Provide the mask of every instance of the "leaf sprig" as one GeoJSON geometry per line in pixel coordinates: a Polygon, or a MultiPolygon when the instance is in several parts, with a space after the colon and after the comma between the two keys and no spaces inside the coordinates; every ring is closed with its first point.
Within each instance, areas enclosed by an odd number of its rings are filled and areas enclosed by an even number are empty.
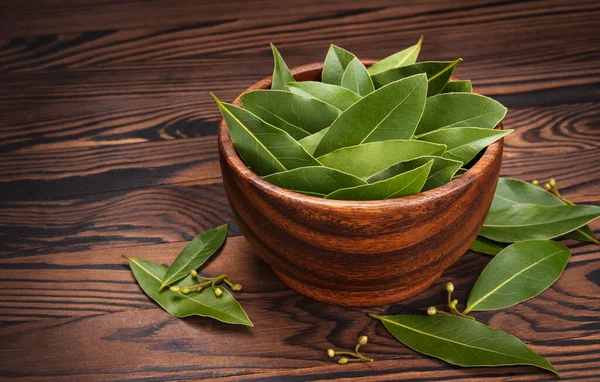
{"type": "Polygon", "coordinates": [[[390,56],[367,68],[354,54],[332,44],[325,59],[320,81],[296,82],[281,55],[273,44],[274,67],[271,89],[252,91],[241,96],[242,108],[219,101],[213,94],[227,125],[235,148],[250,169],[266,180],[290,190],[321,198],[352,200],[373,200],[402,197],[441,186],[459,176],[457,170],[470,168],[478,153],[513,130],[493,130],[505,116],[507,109],[499,103],[487,97],[473,93],[470,81],[449,81],[453,71],[462,60],[416,62],[422,43],[422,37],[416,44],[390,56]],[[414,160],[427,155],[434,165],[415,173],[414,160]],[[368,184],[361,184],[355,179],[337,184],[327,174],[346,180],[353,176],[368,184]],[[443,159],[456,161],[459,165],[446,166],[440,170],[443,159]],[[437,144],[439,149],[434,150],[424,143],[437,144]],[[372,191],[387,188],[386,192],[372,191]]]}
{"type": "Polygon", "coordinates": [[[223,283],[235,292],[242,290],[242,285],[232,283],[225,274],[214,277],[200,275],[197,270],[222,246],[226,238],[227,224],[203,233],[194,238],[181,252],[169,268],[146,260],[123,255],[129,262],[132,271],[136,280],[144,292],[170,314],[181,318],[195,315],[213,318],[226,323],[253,326],[245,311],[227,288],[222,287],[223,283]]]}

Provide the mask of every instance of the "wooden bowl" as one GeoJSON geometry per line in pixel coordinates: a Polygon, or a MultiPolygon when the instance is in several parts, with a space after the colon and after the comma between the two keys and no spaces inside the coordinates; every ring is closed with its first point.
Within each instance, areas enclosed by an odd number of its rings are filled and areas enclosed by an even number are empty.
{"type": "MultiPolygon", "coordinates": [[[[218,137],[221,169],[224,183],[230,204],[242,232],[258,255],[269,264],[283,282],[299,293],[322,302],[347,306],[372,306],[394,303],[418,294],[437,280],[447,268],[458,260],[467,250],[478,234],[492,201],[501,165],[503,142],[499,140],[488,147],[476,164],[459,178],[441,187],[418,194],[395,199],[376,201],[351,201],[329,200],[308,196],[278,187],[262,179],[251,171],[236,153],[225,122],[221,121],[218,137]]],[[[297,81],[319,81],[323,63],[315,63],[297,67],[291,70],[297,81]]],[[[248,88],[244,92],[270,88],[272,78],[268,77],[248,88]]],[[[240,94],[233,103],[240,107],[240,94]]],[[[375,60],[364,60],[365,65],[373,64],[375,60]]]]}

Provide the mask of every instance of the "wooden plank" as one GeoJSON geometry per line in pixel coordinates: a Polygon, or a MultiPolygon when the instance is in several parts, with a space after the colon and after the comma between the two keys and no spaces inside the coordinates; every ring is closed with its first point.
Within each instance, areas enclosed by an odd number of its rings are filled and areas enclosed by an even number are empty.
{"type": "MultiPolygon", "coordinates": [[[[319,303],[298,295],[278,281],[265,263],[259,260],[242,237],[229,238],[223,251],[205,268],[208,274],[227,272],[231,279],[244,285],[244,291],[236,294],[255,324],[254,328],[234,327],[204,318],[178,319],[170,316],[145,297],[136,284],[121,252],[161,263],[169,263],[186,243],[165,244],[5,259],[0,270],[0,286],[5,291],[0,298],[0,321],[9,324],[0,327],[0,351],[13,355],[0,360],[2,375],[15,377],[84,378],[95,380],[121,375],[131,378],[201,378],[255,374],[241,378],[261,380],[286,375],[314,374],[316,378],[372,376],[398,377],[400,372],[429,379],[448,373],[456,378],[470,377],[497,378],[506,377],[543,378],[551,376],[531,368],[491,369],[459,369],[416,354],[395,341],[383,328],[367,316],[366,312],[393,314],[422,314],[428,305],[444,303],[443,286],[449,280],[456,284],[456,296],[463,304],[472,283],[491,257],[470,253],[447,271],[443,278],[427,291],[401,304],[367,309],[348,309],[319,303]],[[325,355],[326,348],[350,348],[362,332],[371,338],[364,351],[378,360],[373,364],[343,368],[332,363],[325,355]],[[24,367],[35,360],[36,368],[24,367]],[[38,346],[42,334],[44,346],[38,346]]],[[[518,336],[555,363],[562,372],[589,375],[598,362],[596,355],[600,325],[596,318],[600,305],[600,265],[594,245],[572,245],[574,254],[564,275],[552,288],[530,301],[502,311],[478,313],[477,318],[485,323],[518,336]]]]}
{"type": "MultiPolygon", "coordinates": [[[[549,1],[537,3],[521,2],[416,2],[391,5],[387,2],[380,2],[372,7],[358,1],[322,4],[318,7],[303,7],[273,0],[254,4],[244,3],[238,7],[230,2],[210,5],[201,3],[202,11],[196,12],[191,8],[170,7],[202,21],[188,25],[181,18],[176,27],[166,27],[147,21],[135,29],[122,29],[119,22],[108,23],[103,17],[114,17],[116,13],[105,13],[90,6],[78,5],[76,10],[56,6],[51,17],[60,17],[62,30],[53,28],[51,19],[44,19],[45,36],[31,39],[19,38],[5,43],[1,66],[5,70],[101,66],[130,63],[193,61],[218,57],[254,57],[258,52],[264,59],[270,55],[268,42],[279,43],[285,58],[292,54],[291,63],[296,64],[323,59],[326,47],[331,43],[341,44],[363,57],[381,57],[417,41],[419,32],[425,35],[427,43],[423,46],[423,58],[450,59],[461,53],[468,62],[474,57],[485,59],[487,66],[499,67],[514,64],[517,57],[529,65],[560,60],[580,61],[584,58],[597,57],[597,51],[593,48],[599,37],[593,32],[600,9],[596,1],[579,1],[566,4],[560,1],[549,1]],[[69,23],[69,19],[85,24],[83,29],[69,23]],[[211,8],[228,8],[227,12],[211,12],[211,8]],[[94,23],[103,23],[103,28],[94,31],[94,23]],[[477,30],[477,39],[469,38],[477,30]],[[282,8],[295,10],[281,13],[282,8]],[[540,41],[552,41],[541,45],[540,41]]],[[[8,20],[2,24],[5,36],[11,36],[11,23],[19,17],[3,12],[8,20]]],[[[145,13],[154,11],[151,5],[140,7],[137,17],[126,16],[128,21],[141,20],[145,13]]],[[[132,7],[124,2],[99,5],[106,8],[132,7]]],[[[48,8],[39,6],[37,17],[48,17],[48,8]]],[[[34,28],[36,17],[27,19],[28,26],[34,28]]],[[[161,13],[160,20],[168,20],[169,10],[161,13]]]]}

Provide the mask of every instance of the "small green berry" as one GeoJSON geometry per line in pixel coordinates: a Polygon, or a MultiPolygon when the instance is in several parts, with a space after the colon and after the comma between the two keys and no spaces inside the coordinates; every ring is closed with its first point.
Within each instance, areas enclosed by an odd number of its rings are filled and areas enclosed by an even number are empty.
{"type": "Polygon", "coordinates": [[[335,356],[335,352],[334,349],[328,349],[327,351],[327,355],[331,358],[333,358],[335,356]]]}
{"type": "Polygon", "coordinates": [[[190,273],[192,277],[196,277],[198,276],[198,272],[195,270],[191,270],[190,273]]]}
{"type": "Polygon", "coordinates": [[[432,306],[430,306],[427,310],[427,314],[431,316],[435,315],[437,312],[437,311],[436,307],[432,306]]]}
{"type": "Polygon", "coordinates": [[[171,291],[176,292],[180,292],[180,287],[176,286],[171,286],[170,289],[171,291]]]}
{"type": "Polygon", "coordinates": [[[458,300],[456,299],[455,299],[451,301],[451,303],[454,307],[455,306],[458,304],[458,300]]]}
{"type": "Polygon", "coordinates": [[[189,289],[191,288],[185,287],[180,291],[184,294],[186,294],[190,293],[191,290],[189,289]]]}
{"type": "Polygon", "coordinates": [[[449,281],[446,285],[446,288],[447,292],[452,293],[454,290],[454,285],[450,282],[449,281]]]}
{"type": "Polygon", "coordinates": [[[550,178],[549,183],[551,187],[555,187],[556,185],[556,180],[554,178],[550,178]]]}
{"type": "Polygon", "coordinates": [[[360,345],[366,345],[368,341],[368,337],[364,335],[363,335],[359,337],[357,343],[360,345]]]}
{"type": "Polygon", "coordinates": [[[344,364],[348,363],[348,358],[344,357],[342,359],[341,357],[338,361],[339,364],[344,364]]]}
{"type": "Polygon", "coordinates": [[[234,284],[231,289],[234,291],[241,291],[242,289],[242,285],[240,284],[234,284]]]}
{"type": "Polygon", "coordinates": [[[218,287],[216,288],[215,288],[214,292],[217,297],[220,297],[223,293],[222,289],[218,287]]]}
{"type": "Polygon", "coordinates": [[[537,180],[533,180],[532,179],[531,184],[535,186],[539,186],[539,181],[537,180]]]}

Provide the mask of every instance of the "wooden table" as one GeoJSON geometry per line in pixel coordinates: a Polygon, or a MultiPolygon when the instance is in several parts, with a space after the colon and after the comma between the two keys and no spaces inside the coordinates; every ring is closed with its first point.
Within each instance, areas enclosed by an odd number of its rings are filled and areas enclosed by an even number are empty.
{"type": "MultiPolygon", "coordinates": [[[[430,289],[407,302],[370,309],[348,309],[315,302],[293,292],[276,279],[270,269],[254,255],[235,224],[221,182],[215,138],[220,113],[208,95],[210,90],[226,101],[273,70],[269,42],[274,41],[290,66],[322,60],[330,43],[341,45],[364,57],[382,57],[414,43],[422,35],[426,36],[420,59],[464,59],[456,75],[471,79],[477,89],[510,107],[505,126],[516,130],[507,139],[502,174],[526,180],[556,177],[565,196],[578,203],[600,204],[600,4],[596,1],[533,2],[429,1],[321,1],[310,7],[299,1],[147,1],[41,1],[7,0],[0,4],[0,284],[0,375],[9,378],[83,380],[149,380],[225,378],[231,380],[317,380],[334,378],[384,380],[553,379],[552,374],[529,367],[463,369],[417,354],[396,341],[364,312],[420,313],[429,305],[444,303],[443,283],[453,280],[461,303],[489,257],[469,252],[430,289]],[[222,253],[206,268],[209,273],[225,272],[246,289],[237,296],[256,325],[252,328],[230,326],[205,318],[176,319],[159,308],[140,291],[121,253],[168,264],[191,237],[229,221],[229,237],[222,253]],[[362,333],[371,338],[364,351],[377,360],[371,364],[338,365],[325,356],[326,348],[350,349],[362,333]]],[[[511,309],[476,314],[480,321],[518,336],[556,365],[565,379],[600,379],[600,247],[567,241],[574,254],[566,271],[553,287],[536,298],[511,309]]]]}

